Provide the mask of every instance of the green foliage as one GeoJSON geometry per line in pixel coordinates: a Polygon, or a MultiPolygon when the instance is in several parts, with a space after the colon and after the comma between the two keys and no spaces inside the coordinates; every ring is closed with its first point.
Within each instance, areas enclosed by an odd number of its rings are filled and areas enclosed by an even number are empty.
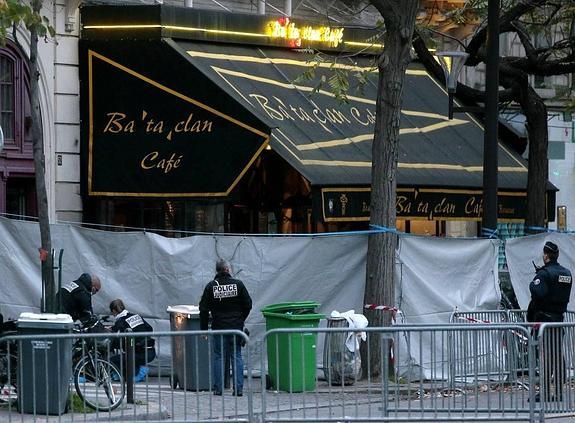
{"type": "Polygon", "coordinates": [[[575,111],[575,87],[567,86],[555,86],[555,96],[553,100],[564,102],[566,111],[571,112],[575,111]]]}
{"type": "Polygon", "coordinates": [[[375,74],[376,67],[354,67],[352,62],[346,59],[344,64],[340,61],[329,58],[326,60],[322,54],[318,52],[312,59],[307,62],[308,68],[293,81],[294,84],[300,84],[311,83],[313,88],[310,95],[317,93],[322,89],[332,94],[341,103],[349,103],[348,95],[351,91],[363,94],[365,85],[369,82],[370,76],[375,74]],[[323,73],[319,70],[323,68],[323,73]]]}
{"type": "Polygon", "coordinates": [[[34,10],[30,5],[25,3],[20,0],[0,0],[0,44],[4,44],[9,30],[15,26],[24,25],[27,30],[35,29],[39,37],[54,37],[55,33],[55,29],[51,26],[47,17],[34,10]]]}
{"type": "Polygon", "coordinates": [[[90,413],[94,413],[94,410],[88,407],[80,397],[75,393],[71,393],[69,398],[70,406],[70,411],[74,413],[80,413],[85,414],[90,413]]]}

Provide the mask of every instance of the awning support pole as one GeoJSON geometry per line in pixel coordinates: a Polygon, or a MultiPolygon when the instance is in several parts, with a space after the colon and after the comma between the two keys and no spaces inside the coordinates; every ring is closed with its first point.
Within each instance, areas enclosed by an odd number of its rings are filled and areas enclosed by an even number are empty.
{"type": "Polygon", "coordinates": [[[292,13],[292,0],[286,0],[285,5],[285,12],[286,16],[291,17],[292,13]]]}
{"type": "Polygon", "coordinates": [[[265,15],[266,3],[266,1],[264,0],[258,0],[258,14],[263,15],[265,15]]]}
{"type": "Polygon", "coordinates": [[[184,0],[184,6],[189,8],[193,8],[193,0],[184,0]]]}

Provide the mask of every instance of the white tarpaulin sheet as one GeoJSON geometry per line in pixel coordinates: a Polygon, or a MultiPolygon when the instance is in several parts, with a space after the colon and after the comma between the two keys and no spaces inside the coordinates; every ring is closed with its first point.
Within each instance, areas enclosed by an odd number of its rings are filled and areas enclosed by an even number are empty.
{"type": "MultiPolygon", "coordinates": [[[[506,241],[505,249],[508,267],[512,284],[519,304],[522,309],[527,309],[530,299],[529,285],[536,273],[532,262],[539,266],[543,266],[543,247],[546,241],[551,241],[557,244],[560,250],[558,262],[573,272],[575,269],[575,234],[561,233],[546,233],[541,234],[511,239],[506,241]]],[[[568,307],[571,310],[575,308],[575,290],[572,290],[570,300],[568,307]]]]}
{"type": "MultiPolygon", "coordinates": [[[[398,252],[399,262],[396,268],[399,283],[396,290],[397,304],[403,315],[403,324],[442,324],[449,323],[451,313],[456,310],[461,311],[492,310],[497,309],[500,301],[497,266],[499,241],[484,239],[452,239],[415,237],[403,236],[400,241],[398,252]]],[[[428,379],[446,379],[450,366],[438,359],[444,357],[447,362],[456,345],[449,345],[450,339],[443,344],[436,342],[433,351],[429,332],[420,338],[418,333],[408,339],[402,337],[397,354],[398,370],[401,376],[418,377],[421,373],[428,379]],[[431,364],[433,356],[436,366],[431,364]]],[[[493,357],[493,362],[497,361],[498,357],[493,357]]],[[[478,354],[485,353],[477,350],[478,354]]]]}
{"type": "MultiPolygon", "coordinates": [[[[231,261],[235,276],[243,280],[253,299],[253,308],[247,323],[253,337],[258,340],[265,331],[265,324],[260,308],[272,303],[312,300],[322,303],[319,311],[328,314],[333,310],[342,309],[362,310],[367,242],[366,236],[322,237],[290,237],[198,236],[177,239],[164,237],[151,233],[137,232],[129,233],[100,231],[66,225],[52,225],[53,249],[64,248],[62,283],[75,279],[84,272],[100,275],[103,287],[93,298],[94,312],[98,314],[109,314],[108,304],[114,299],[121,297],[129,310],[150,319],[156,330],[169,330],[169,316],[166,310],[169,305],[182,304],[198,304],[205,285],[214,275],[215,260],[222,258],[231,261]]],[[[41,282],[38,254],[39,230],[37,224],[1,218],[0,223],[0,272],[4,281],[0,296],[0,311],[7,317],[15,318],[23,311],[37,310],[40,306],[41,282]]],[[[165,353],[169,348],[161,347],[165,353]]]]}
{"type": "MultiPolygon", "coordinates": [[[[259,310],[265,305],[287,301],[314,300],[321,304],[319,312],[329,315],[332,310],[362,310],[367,246],[367,236],[293,237],[199,236],[175,239],[143,232],[107,232],[66,225],[52,225],[53,249],[64,249],[62,282],[69,282],[84,272],[100,275],[104,287],[93,299],[95,313],[107,314],[109,301],[121,297],[129,310],[150,319],[156,330],[169,330],[168,306],[178,304],[198,304],[204,286],[214,275],[215,260],[222,258],[231,261],[235,276],[243,280],[253,299],[254,306],[247,323],[254,340],[261,339],[265,329],[263,317],[259,310]]],[[[453,309],[466,310],[494,308],[500,302],[497,282],[497,245],[495,241],[472,239],[444,239],[402,236],[398,253],[398,304],[403,310],[407,323],[445,323],[453,309]]],[[[0,218],[0,272],[4,281],[0,293],[0,311],[7,317],[15,318],[23,311],[37,311],[40,303],[41,283],[38,254],[39,232],[37,224],[0,218]]],[[[320,342],[317,354],[322,354],[320,342]]],[[[170,348],[161,347],[164,353],[170,348]]]]}

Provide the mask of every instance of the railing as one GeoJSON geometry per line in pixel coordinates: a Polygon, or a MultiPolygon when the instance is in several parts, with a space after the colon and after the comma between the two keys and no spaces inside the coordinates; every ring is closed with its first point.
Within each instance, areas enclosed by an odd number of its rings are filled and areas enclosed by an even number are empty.
{"type": "MultiPolygon", "coordinates": [[[[253,422],[253,397],[249,391],[252,375],[249,354],[245,354],[247,374],[245,379],[246,391],[244,396],[214,395],[215,374],[224,375],[226,363],[222,360],[218,370],[211,364],[216,352],[226,349],[226,337],[232,338],[231,352],[240,352],[242,343],[249,349],[249,338],[242,331],[171,331],[171,332],[104,334],[50,334],[6,336],[0,339],[0,422],[21,421],[130,421],[169,420],[173,422],[198,422],[222,419],[232,422],[253,422]],[[150,349],[145,347],[148,339],[155,339],[155,353],[160,357],[166,356],[168,347],[174,354],[171,361],[155,367],[156,372],[143,376],[138,369],[152,355],[150,349]],[[138,383],[128,383],[127,375],[141,379],[138,383]],[[116,343],[124,349],[120,351],[114,348],[116,343]],[[129,344],[141,344],[132,350],[129,344]]],[[[235,370],[233,363],[227,372],[235,370]]],[[[227,383],[224,376],[221,383],[227,383]]]]}
{"type": "Polygon", "coordinates": [[[316,329],[312,328],[270,330],[256,343],[240,331],[182,331],[116,334],[74,334],[9,336],[0,339],[0,402],[0,421],[139,421],[206,422],[210,421],[263,422],[456,421],[544,421],[545,414],[575,412],[575,323],[543,324],[536,329],[501,318],[502,323],[493,323],[495,314],[481,316],[464,313],[454,320],[464,322],[439,325],[398,326],[366,329],[365,354],[361,357],[355,345],[355,334],[347,328],[316,329]],[[156,341],[155,351],[160,358],[152,361],[152,365],[171,353],[173,359],[153,366],[155,370],[133,385],[127,382],[128,373],[138,376],[138,358],[117,360],[114,344],[131,345],[149,337],[156,341]],[[216,352],[225,348],[223,334],[236,339],[230,345],[232,353],[244,352],[243,396],[234,396],[239,390],[232,377],[227,389],[223,380],[221,397],[214,389],[216,375],[230,375],[236,366],[220,361],[216,370],[212,363],[216,352]],[[515,346],[519,339],[524,345],[524,359],[517,360],[515,346]],[[344,339],[348,346],[338,344],[334,339],[344,339]],[[362,359],[366,374],[359,374],[362,359]]]}
{"type": "MultiPolygon", "coordinates": [[[[471,365],[465,373],[465,383],[455,390],[451,378],[453,351],[460,357],[465,353],[469,354],[464,360],[471,362],[484,355],[487,344],[482,342],[467,342],[472,339],[498,340],[502,333],[513,331],[529,337],[528,331],[523,326],[503,324],[449,324],[434,326],[398,326],[387,328],[366,328],[367,345],[377,345],[377,351],[368,350],[366,355],[368,372],[361,381],[358,373],[352,386],[347,386],[342,382],[331,384],[328,377],[324,380],[315,370],[309,373],[315,358],[309,358],[300,346],[323,335],[329,337],[346,329],[303,329],[298,331],[282,329],[269,331],[264,337],[269,351],[262,353],[262,364],[268,358],[268,365],[259,369],[264,375],[267,369],[271,376],[271,390],[267,389],[262,379],[262,421],[269,422],[299,421],[345,422],[362,421],[428,421],[466,420],[533,421],[536,413],[535,403],[528,401],[529,396],[534,394],[509,376],[510,368],[486,361],[484,366],[471,365]],[[288,346],[281,355],[278,345],[288,346]],[[389,354],[389,344],[394,346],[393,355],[389,354]],[[269,348],[277,350],[270,354],[269,348]]],[[[347,367],[343,354],[339,361],[323,367],[335,366],[340,369],[347,367]]],[[[352,373],[356,367],[347,365],[352,373]]]]}

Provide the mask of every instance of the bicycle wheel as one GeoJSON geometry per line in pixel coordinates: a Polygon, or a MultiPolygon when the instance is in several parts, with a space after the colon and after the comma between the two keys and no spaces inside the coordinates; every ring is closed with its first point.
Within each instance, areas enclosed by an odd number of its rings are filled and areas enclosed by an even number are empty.
{"type": "Polygon", "coordinates": [[[74,382],[76,391],[81,400],[88,406],[93,409],[99,411],[111,411],[118,407],[121,403],[125,395],[124,380],[119,370],[111,363],[98,357],[94,362],[88,357],[79,362],[74,371],[74,382]]]}

